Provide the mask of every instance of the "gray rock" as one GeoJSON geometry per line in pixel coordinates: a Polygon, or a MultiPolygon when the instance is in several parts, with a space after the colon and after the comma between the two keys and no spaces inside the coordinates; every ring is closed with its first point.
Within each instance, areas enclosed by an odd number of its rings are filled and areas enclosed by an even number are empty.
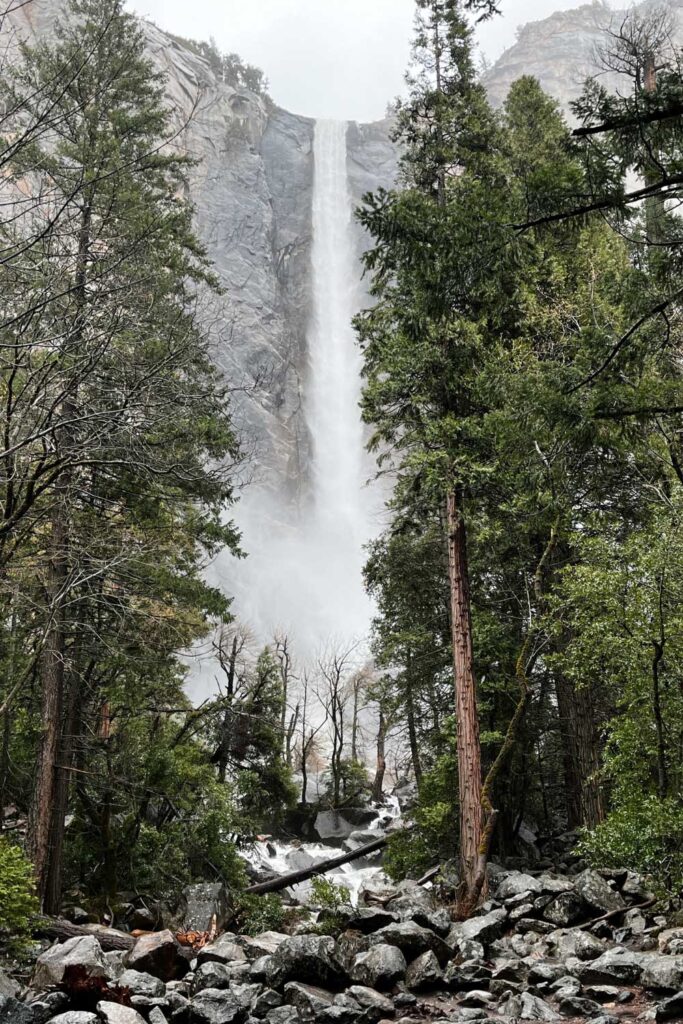
{"type": "Polygon", "coordinates": [[[543,919],[560,927],[564,927],[574,924],[586,916],[587,906],[582,896],[574,890],[558,893],[543,910],[543,919]]]}
{"type": "Polygon", "coordinates": [[[565,976],[550,986],[556,997],[560,1002],[563,1000],[572,999],[580,995],[581,991],[581,985],[577,978],[570,976],[565,976]]]}
{"type": "Polygon", "coordinates": [[[250,952],[254,954],[250,958],[255,959],[259,956],[270,953],[277,947],[265,948],[263,944],[250,946],[245,938],[238,941],[238,937],[230,933],[225,933],[212,943],[202,948],[197,955],[197,963],[202,964],[209,962],[226,963],[247,961],[250,952]]]}
{"type": "Polygon", "coordinates": [[[49,1024],[99,1024],[99,1018],[93,1013],[85,1011],[69,1011],[50,1018],[49,1024]]]}
{"type": "Polygon", "coordinates": [[[106,1024],[145,1024],[144,1018],[134,1009],[110,1002],[102,1001],[97,1004],[96,1010],[99,1016],[106,1024]]]}
{"type": "Polygon", "coordinates": [[[232,975],[227,965],[216,961],[208,961],[198,966],[191,983],[190,990],[193,996],[206,989],[223,990],[229,989],[232,981],[232,975]]]}
{"type": "Polygon", "coordinates": [[[372,934],[369,940],[371,948],[375,944],[397,946],[408,959],[412,959],[428,951],[432,951],[440,963],[446,963],[452,957],[452,952],[448,944],[440,937],[430,930],[422,927],[414,921],[404,921],[390,924],[372,934]]]}
{"type": "Polygon", "coordinates": [[[507,911],[501,908],[479,917],[474,917],[466,921],[454,924],[448,934],[447,941],[453,950],[461,949],[463,940],[473,940],[485,946],[502,935],[507,919],[507,911]]]}
{"type": "Polygon", "coordinates": [[[515,1017],[524,1020],[554,1021],[559,1019],[557,1012],[544,1000],[526,991],[518,995],[514,995],[499,1007],[500,1011],[506,1016],[515,1017]]]}
{"type": "Polygon", "coordinates": [[[645,955],[643,962],[643,969],[641,977],[641,984],[646,988],[676,992],[683,990],[683,956],[649,956],[645,955]]]}
{"type": "Polygon", "coordinates": [[[504,901],[511,897],[518,896],[527,893],[536,893],[540,894],[542,891],[542,883],[536,878],[518,871],[514,871],[505,874],[499,878],[496,890],[496,894],[499,899],[504,901]]]}
{"type": "Polygon", "coordinates": [[[683,939],[683,928],[678,927],[674,928],[668,928],[661,931],[657,938],[658,951],[663,954],[670,953],[672,945],[678,941],[683,939]]]}
{"type": "Polygon", "coordinates": [[[585,988],[585,995],[601,1003],[616,1003],[623,1004],[632,1001],[634,993],[627,989],[623,989],[616,986],[606,985],[590,985],[585,988]]]}
{"type": "Polygon", "coordinates": [[[263,990],[263,985],[256,983],[249,983],[232,981],[230,985],[230,991],[237,1001],[249,1011],[255,1000],[263,990]]]}
{"type": "Polygon", "coordinates": [[[476,989],[487,986],[492,976],[491,968],[485,963],[480,960],[463,962],[451,961],[446,967],[444,978],[448,986],[456,990],[476,989]]]}
{"type": "Polygon", "coordinates": [[[347,924],[350,929],[356,930],[366,934],[370,934],[399,920],[398,915],[379,907],[362,907],[350,918],[347,924]]]}
{"type": "Polygon", "coordinates": [[[281,1006],[268,1012],[265,1019],[272,1024],[299,1024],[300,1018],[299,1012],[296,1007],[290,1006],[281,1006]]]}
{"type": "Polygon", "coordinates": [[[528,975],[528,980],[530,984],[537,984],[541,983],[550,985],[566,977],[566,970],[564,964],[551,961],[540,961],[531,965],[528,975]]]}
{"type": "Polygon", "coordinates": [[[528,925],[532,919],[531,916],[535,909],[533,904],[525,902],[512,906],[509,901],[507,905],[510,922],[516,924],[521,923],[519,930],[523,931],[528,930],[528,925]]]}
{"type": "Polygon", "coordinates": [[[257,1017],[261,1017],[266,1016],[269,1011],[282,1005],[283,1001],[282,996],[275,989],[265,988],[252,1000],[251,1009],[252,1014],[257,1017]]]}
{"type": "Polygon", "coordinates": [[[324,840],[335,839],[348,839],[360,826],[372,823],[375,819],[376,813],[370,809],[358,808],[345,808],[343,812],[331,810],[319,812],[315,820],[314,828],[319,837],[324,840]]]}
{"type": "Polygon", "coordinates": [[[281,943],[266,965],[266,979],[270,988],[282,988],[287,981],[294,980],[333,989],[342,988],[346,979],[346,974],[336,954],[334,939],[327,936],[302,935],[289,937],[281,943]]]}
{"type": "Polygon", "coordinates": [[[0,1024],[36,1024],[37,1018],[32,1007],[20,1002],[15,998],[11,996],[0,995],[0,1024]]]}
{"type": "Polygon", "coordinates": [[[368,952],[359,954],[355,959],[351,972],[353,981],[372,988],[381,989],[391,988],[404,977],[407,967],[405,956],[396,946],[379,944],[374,946],[368,952]]]}
{"type": "Polygon", "coordinates": [[[0,968],[0,996],[15,997],[20,993],[20,985],[12,978],[2,970],[0,968]]]}
{"type": "Polygon", "coordinates": [[[546,873],[541,875],[537,879],[541,886],[541,892],[554,895],[561,893],[572,892],[574,888],[573,882],[569,879],[565,877],[557,877],[546,873]]]}
{"type": "Polygon", "coordinates": [[[459,1002],[460,1006],[468,1008],[491,1007],[496,1001],[495,997],[490,992],[483,990],[478,990],[474,989],[467,992],[459,998],[459,1002]]]}
{"type": "Polygon", "coordinates": [[[165,985],[161,980],[149,974],[131,969],[125,969],[118,979],[118,985],[129,990],[132,995],[138,995],[145,996],[150,998],[161,997],[165,995],[165,985]]]}
{"type": "Polygon", "coordinates": [[[589,1018],[599,1016],[604,1012],[601,1004],[590,999],[576,995],[567,995],[561,996],[559,992],[557,994],[559,1008],[561,1013],[566,1016],[589,1018]]]}
{"type": "Polygon", "coordinates": [[[411,990],[415,991],[436,986],[443,983],[444,977],[436,956],[432,951],[428,950],[416,958],[408,965],[405,976],[406,986],[411,990]]]}
{"type": "Polygon", "coordinates": [[[330,1007],[334,1001],[334,994],[325,989],[297,982],[288,982],[284,987],[284,999],[286,1004],[295,1006],[307,1018],[319,1017],[322,1011],[330,1007]]]}
{"type": "Polygon", "coordinates": [[[183,891],[183,898],[180,909],[183,930],[189,932],[193,931],[201,933],[209,932],[213,929],[221,933],[228,922],[230,913],[227,892],[224,885],[220,883],[200,883],[185,887],[183,891]]]}
{"type": "Polygon", "coordinates": [[[371,1011],[370,1016],[375,1017],[376,1014],[378,1019],[393,1015],[394,1004],[389,999],[373,989],[366,986],[358,985],[353,985],[346,991],[363,1010],[371,1011]]]}
{"type": "MultiPolygon", "coordinates": [[[[239,936],[239,943],[243,948],[248,959],[253,960],[264,956],[273,954],[285,940],[289,937],[287,934],[274,931],[267,931],[255,936],[239,936]]],[[[218,946],[220,939],[212,945],[218,946]]],[[[234,959],[241,959],[239,956],[234,959]]]]}
{"type": "Polygon", "coordinates": [[[683,1018],[683,990],[659,1003],[656,1009],[656,1021],[667,1021],[679,1018],[683,1018]]]}
{"type": "Polygon", "coordinates": [[[575,890],[592,910],[596,912],[606,913],[625,908],[626,904],[620,894],[610,887],[608,883],[598,872],[591,869],[586,869],[574,879],[575,890]]]}
{"type": "Polygon", "coordinates": [[[38,957],[31,984],[38,991],[68,983],[69,975],[76,972],[87,978],[107,978],[107,964],[98,940],[92,935],[73,938],[62,944],[55,944],[38,957]]]}
{"type": "Polygon", "coordinates": [[[637,984],[640,980],[644,967],[645,955],[637,953],[620,946],[616,946],[590,962],[580,965],[577,971],[578,976],[582,983],[611,983],[615,981],[628,984],[637,984]]]}
{"type": "Polygon", "coordinates": [[[161,1009],[156,1007],[149,1010],[149,1024],[169,1024],[167,1017],[161,1009]]]}
{"type": "Polygon", "coordinates": [[[180,960],[180,948],[173,934],[168,930],[140,936],[131,951],[127,955],[125,959],[126,966],[133,970],[150,974],[164,981],[170,980],[176,976],[180,965],[187,963],[180,960]]]}
{"type": "Polygon", "coordinates": [[[205,989],[195,996],[191,1002],[192,1021],[201,1024],[241,1024],[247,1019],[248,1011],[229,991],[213,989],[205,989]]]}
{"type": "Polygon", "coordinates": [[[264,982],[267,980],[269,970],[270,970],[272,958],[271,956],[263,956],[249,964],[249,977],[255,981],[264,982]]]}
{"type": "Polygon", "coordinates": [[[550,948],[554,950],[556,956],[561,960],[565,960],[570,957],[575,957],[582,961],[595,960],[601,957],[605,952],[605,947],[603,942],[587,932],[576,929],[552,931],[547,940],[550,948]]]}

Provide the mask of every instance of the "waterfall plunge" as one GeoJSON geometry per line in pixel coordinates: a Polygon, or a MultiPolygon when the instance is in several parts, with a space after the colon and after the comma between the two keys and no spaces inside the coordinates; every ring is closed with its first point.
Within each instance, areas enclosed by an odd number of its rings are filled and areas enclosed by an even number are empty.
{"type": "MultiPolygon", "coordinates": [[[[248,557],[243,562],[219,556],[209,575],[211,582],[235,595],[233,610],[240,623],[250,627],[257,641],[268,642],[277,630],[289,634],[299,659],[310,659],[328,642],[348,643],[366,636],[373,607],[363,589],[364,546],[376,531],[371,489],[364,485],[372,467],[364,449],[364,434],[359,412],[361,359],[351,322],[362,303],[359,265],[347,171],[346,123],[319,120],[315,128],[312,269],[313,311],[308,333],[309,364],[304,397],[304,412],[313,452],[309,492],[296,523],[289,522],[255,484],[248,489],[234,512],[248,557]]],[[[189,689],[203,697],[212,687],[214,668],[199,652],[189,689]]]]}

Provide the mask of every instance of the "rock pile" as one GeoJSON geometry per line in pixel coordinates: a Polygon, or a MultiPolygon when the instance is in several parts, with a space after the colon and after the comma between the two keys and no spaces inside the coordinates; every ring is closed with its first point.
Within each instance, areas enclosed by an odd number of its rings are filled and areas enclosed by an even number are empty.
{"type": "Polygon", "coordinates": [[[410,882],[382,895],[383,906],[369,905],[347,913],[338,937],[309,933],[289,935],[269,931],[255,938],[226,932],[191,959],[169,931],[142,936],[128,953],[103,951],[95,935],[82,936],[52,947],[39,957],[29,990],[22,992],[8,979],[0,978],[0,1024],[256,1024],[259,1020],[269,1024],[378,1024],[382,1021],[480,1022],[589,1020],[596,1024],[674,1020],[683,1016],[683,928],[668,928],[664,919],[653,915],[651,896],[633,873],[585,871],[573,878],[492,869],[489,899],[473,919],[455,924],[427,891],[410,882]]]}

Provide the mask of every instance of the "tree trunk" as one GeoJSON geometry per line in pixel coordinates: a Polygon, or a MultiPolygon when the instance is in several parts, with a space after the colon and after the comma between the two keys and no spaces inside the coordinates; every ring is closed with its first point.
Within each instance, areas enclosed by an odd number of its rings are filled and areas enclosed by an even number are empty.
{"type": "Polygon", "coordinates": [[[460,891],[457,899],[461,916],[469,916],[478,900],[477,875],[483,832],[482,782],[476,685],[474,676],[469,576],[468,571],[466,529],[460,505],[460,496],[457,491],[452,491],[447,498],[447,518],[451,615],[456,710],[460,821],[460,891]]]}
{"type": "Polygon", "coordinates": [[[659,673],[659,667],[664,655],[664,647],[662,642],[654,641],[654,654],[652,664],[653,702],[653,711],[655,722],[657,741],[658,795],[662,800],[667,796],[669,787],[668,780],[666,742],[661,704],[661,691],[659,673]]]}
{"type": "Polygon", "coordinates": [[[604,816],[603,800],[599,782],[600,759],[596,732],[595,713],[591,689],[588,685],[577,687],[560,674],[555,678],[564,754],[565,788],[567,803],[568,823],[570,827],[594,827],[602,821],[604,816]]]}
{"type": "Polygon", "coordinates": [[[53,513],[48,557],[47,606],[49,615],[41,659],[41,727],[33,792],[28,822],[27,849],[33,862],[38,896],[42,909],[46,900],[48,872],[51,855],[52,821],[56,782],[56,766],[60,740],[63,706],[64,656],[64,591],[67,578],[67,563],[66,552],[67,532],[65,520],[66,511],[61,500],[53,513]]]}
{"type": "Polygon", "coordinates": [[[379,715],[379,721],[377,737],[377,766],[372,788],[372,800],[378,803],[382,801],[383,795],[383,785],[386,768],[386,762],[385,743],[387,727],[386,719],[382,709],[380,706],[379,715]]]}
{"type": "Polygon", "coordinates": [[[416,783],[419,789],[423,775],[420,756],[415,715],[412,675],[412,657],[408,651],[406,678],[406,713],[410,751],[414,774],[416,783]]]}
{"type": "Polygon", "coordinates": [[[64,823],[68,807],[74,751],[74,740],[77,728],[80,691],[77,677],[74,672],[70,682],[65,716],[59,748],[58,764],[55,774],[54,806],[52,820],[52,829],[51,852],[44,903],[44,913],[51,915],[57,915],[60,909],[61,901],[64,836],[64,823]]]}

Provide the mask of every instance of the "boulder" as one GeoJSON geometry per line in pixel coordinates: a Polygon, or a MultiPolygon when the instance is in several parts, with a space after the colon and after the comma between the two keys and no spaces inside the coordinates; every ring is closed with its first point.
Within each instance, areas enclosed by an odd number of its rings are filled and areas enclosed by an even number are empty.
{"type": "Polygon", "coordinates": [[[296,1007],[290,1006],[280,1006],[268,1012],[265,1019],[271,1024],[300,1024],[300,1015],[296,1007]]]}
{"type": "Polygon", "coordinates": [[[661,1002],[656,1009],[656,1021],[667,1021],[680,1018],[683,1018],[683,990],[661,1002]]]}
{"type": "Polygon", "coordinates": [[[405,982],[408,989],[415,991],[436,986],[443,983],[444,978],[437,958],[432,951],[428,950],[416,958],[408,965],[405,976],[405,982]]]}
{"type": "MultiPolygon", "coordinates": [[[[665,929],[659,933],[657,940],[658,948],[659,952],[663,954],[670,953],[673,945],[679,941],[683,941],[683,928],[678,927],[674,928],[665,929]]],[[[3,990],[0,987],[0,992],[3,990]]]]}
{"type": "Polygon", "coordinates": [[[62,985],[68,985],[70,977],[74,978],[78,976],[81,980],[89,978],[106,978],[108,974],[106,961],[98,940],[93,936],[87,935],[73,938],[62,944],[55,944],[39,956],[31,983],[32,987],[38,991],[62,985]]]}
{"type": "Polygon", "coordinates": [[[49,1019],[49,1024],[100,1024],[100,1019],[93,1013],[85,1011],[67,1011],[49,1019]]]}
{"type": "Polygon", "coordinates": [[[369,934],[398,921],[398,916],[394,913],[376,906],[362,907],[348,920],[347,925],[348,928],[359,931],[365,934],[369,934]]]}
{"type": "Polygon", "coordinates": [[[405,921],[393,923],[382,928],[370,936],[370,947],[376,944],[395,946],[399,948],[409,960],[429,951],[433,952],[440,963],[447,963],[452,955],[451,949],[443,939],[430,930],[422,927],[413,921],[405,921]]]}
{"type": "Polygon", "coordinates": [[[448,934],[447,941],[452,950],[461,950],[463,940],[473,940],[485,946],[489,943],[497,939],[502,935],[508,915],[506,909],[500,908],[478,917],[474,917],[468,920],[454,924],[448,934]]]}
{"type": "Polygon", "coordinates": [[[359,954],[355,959],[351,972],[353,981],[372,988],[381,989],[391,988],[404,977],[407,967],[405,956],[397,946],[385,944],[376,944],[367,952],[359,954]]]}
{"type": "Polygon", "coordinates": [[[101,1020],[106,1024],[146,1024],[143,1017],[133,1008],[123,1006],[119,1004],[106,1001],[102,1001],[97,1004],[96,1010],[101,1020]]]}
{"type": "Polygon", "coordinates": [[[227,965],[214,961],[208,961],[198,966],[194,974],[191,984],[191,992],[194,996],[205,989],[224,990],[229,989],[232,979],[232,975],[227,965]]]}
{"type": "MultiPolygon", "coordinates": [[[[248,959],[253,960],[266,955],[270,955],[276,952],[280,945],[288,938],[287,934],[274,931],[267,931],[255,936],[239,936],[239,943],[243,948],[248,959]]],[[[212,946],[218,946],[219,940],[212,946]]],[[[241,959],[237,957],[234,959],[241,959]]]]}
{"type": "Polygon", "coordinates": [[[251,1009],[252,1014],[258,1018],[266,1016],[269,1011],[282,1005],[283,1000],[281,995],[273,989],[267,988],[261,990],[260,994],[252,1000],[251,1009]]]}
{"type": "Polygon", "coordinates": [[[288,982],[284,987],[284,999],[286,1004],[295,1006],[301,1011],[302,1015],[308,1018],[316,1018],[334,1002],[334,994],[325,989],[298,982],[288,982]]]}
{"type": "Polygon", "coordinates": [[[264,986],[258,983],[238,982],[233,981],[230,985],[230,992],[245,1009],[250,1009],[254,1001],[260,994],[263,990],[264,986]]]}
{"type": "Polygon", "coordinates": [[[227,925],[230,915],[227,891],[222,883],[201,883],[188,886],[184,889],[180,910],[183,930],[189,932],[196,932],[203,933],[213,931],[222,932],[227,925]]]}
{"type": "Polygon", "coordinates": [[[359,808],[344,808],[343,812],[332,810],[320,811],[316,816],[314,828],[318,836],[323,840],[340,839],[347,839],[357,830],[372,823],[376,818],[376,812],[371,809],[359,808]]]}
{"type": "Polygon", "coordinates": [[[507,1016],[516,1017],[522,1020],[549,1021],[555,1021],[559,1019],[558,1013],[544,1000],[527,992],[512,996],[500,1006],[500,1012],[507,1016]]]}
{"type": "Polygon", "coordinates": [[[581,994],[581,985],[578,979],[572,976],[566,976],[559,979],[557,983],[551,986],[557,1000],[561,1003],[565,1000],[569,1000],[573,999],[581,994]]]}
{"type": "Polygon", "coordinates": [[[559,1008],[561,1013],[566,1016],[573,1017],[590,1018],[599,1016],[603,1013],[603,1009],[599,1002],[574,994],[561,996],[558,991],[557,995],[559,1008]]]}
{"type": "Polygon", "coordinates": [[[646,988],[676,992],[683,990],[683,956],[663,956],[655,955],[644,957],[644,967],[641,977],[641,984],[646,988]]]}
{"type": "Polygon", "coordinates": [[[334,939],[328,936],[301,935],[289,937],[279,945],[266,967],[266,979],[270,988],[281,988],[289,981],[298,981],[336,990],[342,987],[347,979],[345,972],[336,954],[334,939]]]}
{"type": "MultiPolygon", "coordinates": [[[[387,834],[381,829],[367,829],[361,830],[359,829],[352,832],[342,843],[342,849],[347,852],[353,852],[361,847],[369,844],[380,838],[382,838],[387,834]]],[[[369,856],[376,859],[381,857],[383,851],[379,850],[369,856]]]]}
{"type": "Polygon", "coordinates": [[[485,963],[480,960],[461,962],[452,961],[447,965],[445,973],[445,980],[448,986],[456,990],[476,989],[488,986],[492,976],[491,968],[485,963]]]}
{"type": "Polygon", "coordinates": [[[229,992],[224,990],[206,989],[193,998],[191,1004],[191,1020],[197,1024],[240,1024],[247,1019],[248,1010],[229,992]]]}
{"type": "Polygon", "coordinates": [[[168,981],[182,974],[187,968],[187,961],[182,958],[180,947],[173,934],[169,930],[165,930],[140,936],[125,959],[126,967],[139,972],[147,973],[164,981],[168,981]]]}
{"type": "Polygon", "coordinates": [[[554,895],[559,893],[572,892],[574,888],[573,882],[569,879],[565,877],[557,877],[547,873],[539,875],[537,879],[541,886],[542,893],[550,894],[554,895]]]}
{"type": "Polygon", "coordinates": [[[373,989],[362,985],[353,985],[347,990],[347,994],[351,996],[362,1009],[370,1012],[369,1016],[380,1018],[393,1016],[393,1003],[389,999],[373,989]]]}
{"type": "Polygon", "coordinates": [[[525,893],[535,893],[540,894],[542,891],[542,884],[537,878],[518,871],[513,871],[498,877],[496,893],[499,900],[506,900],[512,897],[519,896],[525,893]]]}
{"type": "Polygon", "coordinates": [[[609,983],[618,982],[628,984],[637,984],[640,980],[644,967],[645,956],[620,946],[616,946],[590,962],[580,965],[577,969],[578,976],[582,983],[609,983]]]}
{"type": "Polygon", "coordinates": [[[25,1004],[21,1003],[15,998],[11,996],[0,995],[0,1024],[37,1024],[37,1019],[33,1009],[25,1004]]]}
{"type": "MultiPolygon", "coordinates": [[[[211,961],[221,963],[246,962],[248,957],[246,942],[229,932],[220,936],[217,940],[201,949],[197,955],[198,964],[203,964],[211,961]]],[[[270,949],[261,951],[261,947],[250,947],[253,954],[251,960],[270,952],[270,949]]]]}
{"type": "Polygon", "coordinates": [[[553,931],[547,938],[548,944],[560,960],[565,960],[570,957],[575,957],[582,961],[595,960],[605,954],[605,947],[603,942],[587,932],[575,929],[553,931]]]}
{"type": "Polygon", "coordinates": [[[15,997],[20,993],[20,985],[12,978],[2,970],[0,968],[0,996],[15,997]]]}
{"type": "Polygon", "coordinates": [[[152,1007],[149,1012],[149,1024],[169,1024],[167,1017],[159,1007],[152,1007]]]}
{"type": "Polygon", "coordinates": [[[607,913],[627,908],[621,895],[611,887],[607,881],[596,871],[591,869],[586,869],[574,879],[575,890],[595,913],[607,913]]]}
{"type": "Polygon", "coordinates": [[[129,969],[125,969],[118,979],[118,986],[129,990],[132,996],[145,996],[149,998],[156,998],[165,996],[165,985],[160,979],[147,973],[129,969]]]}
{"type": "Polygon", "coordinates": [[[560,927],[565,927],[580,921],[586,914],[587,906],[582,896],[573,890],[557,893],[543,911],[543,919],[560,927]]]}

